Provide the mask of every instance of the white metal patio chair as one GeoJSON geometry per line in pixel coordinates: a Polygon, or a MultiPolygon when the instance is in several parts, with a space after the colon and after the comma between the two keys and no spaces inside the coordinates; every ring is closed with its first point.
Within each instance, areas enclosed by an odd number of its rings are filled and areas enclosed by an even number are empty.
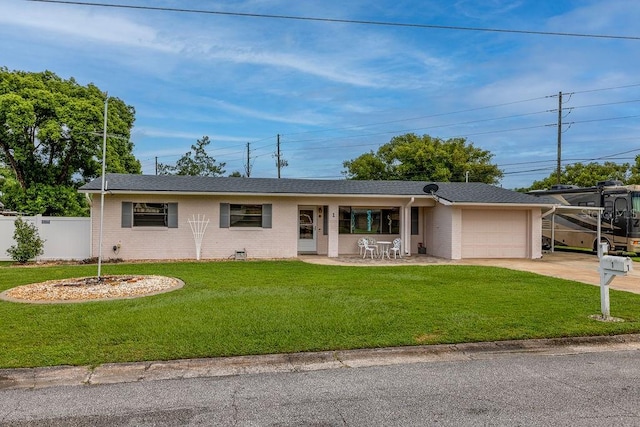
{"type": "Polygon", "coordinates": [[[369,246],[374,248],[375,252],[375,255],[378,256],[379,254],[379,247],[377,243],[375,238],[367,237],[366,239],[368,243],[369,246]]]}
{"type": "Polygon", "coordinates": [[[371,254],[371,259],[375,258],[374,257],[374,252],[375,252],[377,248],[374,246],[369,245],[368,239],[363,239],[364,248],[364,252],[363,259],[366,258],[367,254],[367,252],[370,252],[371,254]]]}
{"type": "Polygon", "coordinates": [[[359,254],[362,255],[364,251],[364,247],[365,247],[364,243],[365,237],[364,239],[363,237],[358,239],[357,243],[359,250],[359,254]]]}
{"type": "Polygon", "coordinates": [[[391,246],[390,251],[394,253],[394,260],[399,255],[401,259],[402,257],[401,247],[402,241],[399,237],[393,240],[392,248],[391,246]]]}

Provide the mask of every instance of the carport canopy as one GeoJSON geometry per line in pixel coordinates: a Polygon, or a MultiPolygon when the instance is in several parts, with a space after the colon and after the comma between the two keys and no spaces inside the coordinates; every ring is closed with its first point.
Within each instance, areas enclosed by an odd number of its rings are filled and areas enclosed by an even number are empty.
{"type": "MultiPolygon", "coordinates": [[[[601,219],[604,207],[582,206],[555,205],[548,211],[542,214],[542,219],[550,215],[551,215],[552,226],[551,227],[551,252],[554,252],[555,246],[555,217],[556,213],[561,213],[565,212],[570,213],[574,213],[577,211],[583,211],[596,212],[597,216],[597,241],[601,243],[601,219]]],[[[602,250],[600,245],[598,245],[598,256],[600,259],[602,255],[602,250]]]]}

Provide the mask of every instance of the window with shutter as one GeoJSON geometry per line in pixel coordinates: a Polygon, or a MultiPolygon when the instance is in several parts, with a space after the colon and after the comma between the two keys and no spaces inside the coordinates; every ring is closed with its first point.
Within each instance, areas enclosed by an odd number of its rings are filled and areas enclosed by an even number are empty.
{"type": "Polygon", "coordinates": [[[272,228],[272,204],[238,204],[220,203],[220,228],[272,228]]]}
{"type": "Polygon", "coordinates": [[[228,203],[220,203],[220,228],[229,228],[230,224],[230,204],[228,203]]]}
{"type": "Polygon", "coordinates": [[[131,228],[132,226],[132,209],[133,203],[131,202],[122,202],[121,213],[121,227],[124,228],[131,228]]]}
{"type": "Polygon", "coordinates": [[[262,221],[262,227],[265,228],[272,228],[272,205],[270,204],[263,204],[262,207],[263,214],[262,221]]]}
{"type": "Polygon", "coordinates": [[[121,215],[121,228],[142,227],[159,227],[178,228],[178,203],[135,202],[122,202],[121,215]]]}
{"type": "Polygon", "coordinates": [[[178,228],[178,204],[176,203],[169,203],[168,206],[168,227],[171,228],[178,228]]]}

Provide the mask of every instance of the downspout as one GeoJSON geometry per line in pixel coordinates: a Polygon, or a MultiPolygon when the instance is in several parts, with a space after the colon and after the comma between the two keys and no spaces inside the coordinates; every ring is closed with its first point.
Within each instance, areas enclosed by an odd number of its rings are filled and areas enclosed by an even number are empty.
{"type": "Polygon", "coordinates": [[[405,205],[404,210],[403,232],[403,237],[402,239],[404,243],[404,251],[405,255],[410,256],[412,251],[410,249],[411,245],[411,213],[410,206],[415,202],[415,197],[411,197],[408,203],[405,205]]]}
{"type": "Polygon", "coordinates": [[[556,210],[555,206],[552,213],[551,230],[551,253],[555,253],[555,230],[556,226],[555,224],[556,214],[556,210]]]}

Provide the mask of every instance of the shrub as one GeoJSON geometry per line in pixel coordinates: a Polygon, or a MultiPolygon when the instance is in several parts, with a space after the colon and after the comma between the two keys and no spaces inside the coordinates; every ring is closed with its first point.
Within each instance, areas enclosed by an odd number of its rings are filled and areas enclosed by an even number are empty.
{"type": "Polygon", "coordinates": [[[44,240],[40,238],[38,231],[35,225],[31,224],[19,217],[14,223],[15,229],[13,237],[17,244],[12,246],[6,251],[14,261],[24,264],[31,259],[43,254],[44,240]]]}

